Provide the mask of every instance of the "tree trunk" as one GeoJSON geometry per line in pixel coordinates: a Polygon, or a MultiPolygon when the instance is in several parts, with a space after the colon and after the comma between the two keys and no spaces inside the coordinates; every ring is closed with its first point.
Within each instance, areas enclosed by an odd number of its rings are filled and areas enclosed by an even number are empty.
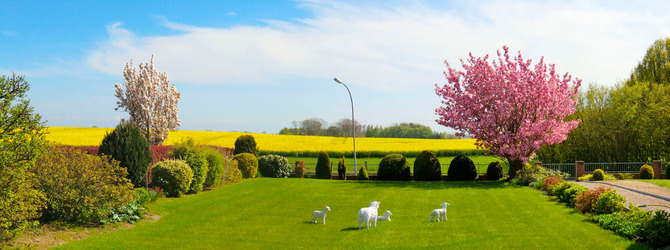
{"type": "Polygon", "coordinates": [[[515,178],[517,171],[521,170],[524,166],[523,165],[523,161],[519,159],[512,160],[508,158],[509,168],[509,173],[508,171],[509,179],[515,178]]]}

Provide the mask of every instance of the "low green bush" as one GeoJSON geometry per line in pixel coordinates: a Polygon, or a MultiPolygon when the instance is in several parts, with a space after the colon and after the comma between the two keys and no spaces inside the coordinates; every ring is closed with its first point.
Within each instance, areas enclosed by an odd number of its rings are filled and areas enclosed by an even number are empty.
{"type": "Polygon", "coordinates": [[[652,213],[649,211],[645,211],[638,207],[631,204],[627,212],[618,212],[610,214],[602,214],[594,217],[594,221],[604,228],[612,231],[618,235],[630,239],[640,239],[644,237],[643,229],[652,217],[652,213]]]}
{"type": "Polygon", "coordinates": [[[420,153],[416,158],[414,162],[414,167],[413,172],[415,181],[440,181],[442,173],[441,170],[441,166],[439,161],[433,152],[425,150],[420,153]]]}
{"type": "Polygon", "coordinates": [[[586,187],[582,186],[578,184],[574,184],[569,188],[565,190],[560,198],[561,201],[570,205],[573,206],[576,204],[577,198],[578,197],[589,189],[586,187]]]}
{"type": "Polygon", "coordinates": [[[188,191],[191,185],[193,174],[192,170],[184,160],[166,160],[158,163],[152,167],[152,185],[159,187],[164,191],[167,197],[179,197],[188,191]]]}
{"type": "Polygon", "coordinates": [[[605,172],[604,171],[600,169],[595,169],[592,175],[593,181],[603,181],[605,176],[605,172]]]}
{"type": "Polygon", "coordinates": [[[261,174],[265,177],[280,178],[285,178],[290,176],[291,168],[287,158],[277,155],[267,155],[261,156],[258,160],[258,169],[261,174]]]}
{"type": "Polygon", "coordinates": [[[253,154],[247,153],[242,153],[234,156],[234,158],[237,162],[238,167],[242,174],[243,178],[255,178],[257,174],[258,167],[258,163],[257,159],[253,154]]]}
{"type": "Polygon", "coordinates": [[[208,163],[205,154],[201,146],[195,145],[193,138],[188,138],[178,143],[173,146],[172,158],[175,159],[184,160],[192,170],[193,176],[188,192],[191,193],[197,193],[203,189],[203,185],[207,177],[207,174],[209,170],[208,163]]]}
{"type": "Polygon", "coordinates": [[[621,212],[625,207],[626,198],[617,193],[615,189],[611,189],[599,195],[594,207],[594,214],[610,214],[616,212],[621,212]]]}
{"type": "Polygon", "coordinates": [[[224,172],[224,156],[216,150],[212,148],[208,147],[204,147],[202,150],[206,160],[208,163],[208,171],[206,175],[206,178],[203,184],[203,188],[211,188],[217,186],[221,184],[224,172]]]}
{"type": "Polygon", "coordinates": [[[391,154],[382,158],[379,164],[377,172],[377,180],[410,180],[411,178],[409,165],[406,159],[403,155],[399,154],[391,154]]]}
{"type": "Polygon", "coordinates": [[[120,167],[118,162],[111,160],[109,156],[100,157],[89,155],[79,150],[55,147],[50,147],[47,152],[38,158],[33,172],[39,184],[35,187],[47,197],[46,205],[42,211],[42,221],[65,221],[77,223],[97,223],[104,219],[110,208],[122,206],[130,203],[133,198],[133,185],[127,177],[127,173],[125,168],[120,167]]]}
{"type": "Polygon", "coordinates": [[[136,201],[139,205],[143,206],[151,201],[152,198],[151,197],[146,189],[142,188],[135,188],[134,197],[134,201],[136,201]]]}
{"type": "Polygon", "coordinates": [[[361,166],[357,176],[358,181],[359,180],[369,180],[369,176],[367,170],[365,166],[361,166]]]}
{"type": "Polygon", "coordinates": [[[551,191],[552,191],[551,195],[558,197],[560,201],[560,199],[564,194],[565,190],[566,190],[572,187],[573,183],[567,182],[562,182],[552,187],[551,191]]]}
{"type": "Polygon", "coordinates": [[[497,161],[490,163],[487,168],[486,177],[487,175],[487,180],[491,181],[495,181],[499,180],[503,178],[503,169],[501,164],[497,161]]]}
{"type": "Polygon", "coordinates": [[[100,223],[104,224],[122,222],[134,223],[144,218],[144,210],[146,210],[143,205],[141,205],[138,201],[134,201],[129,204],[117,207],[118,208],[111,209],[107,215],[107,217],[100,220],[100,223]]]}
{"type": "Polygon", "coordinates": [[[642,166],[639,171],[639,178],[642,179],[653,179],[654,177],[654,172],[652,167],[646,164],[642,166]]]}
{"type": "Polygon", "coordinates": [[[325,151],[321,151],[318,156],[317,160],[317,164],[315,168],[315,177],[318,179],[332,179],[332,169],[331,167],[329,155],[325,151]]]}
{"type": "Polygon", "coordinates": [[[644,236],[647,240],[649,245],[655,248],[665,247],[670,245],[670,214],[663,210],[656,210],[651,218],[643,228],[644,236]]]}
{"type": "Polygon", "coordinates": [[[451,162],[448,170],[447,177],[447,181],[472,181],[476,180],[478,176],[476,168],[472,160],[466,156],[461,155],[454,158],[451,162]]]}
{"type": "Polygon", "coordinates": [[[223,170],[222,183],[225,184],[231,184],[236,183],[242,180],[243,176],[238,166],[238,163],[234,158],[226,156],[225,158],[224,156],[223,166],[223,170]]]}
{"type": "MultiPolygon", "coordinates": [[[[578,178],[578,181],[596,181],[593,174],[587,174],[583,176],[578,178]]],[[[613,175],[605,173],[603,176],[603,180],[605,181],[609,181],[616,180],[618,179],[613,175]]],[[[624,174],[623,174],[624,176],[626,175],[624,174]]]]}

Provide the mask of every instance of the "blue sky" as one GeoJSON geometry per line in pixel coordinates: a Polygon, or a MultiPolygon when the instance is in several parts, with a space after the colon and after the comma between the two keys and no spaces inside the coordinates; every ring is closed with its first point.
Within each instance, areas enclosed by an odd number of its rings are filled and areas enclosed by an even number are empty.
{"type": "Polygon", "coordinates": [[[29,94],[31,103],[47,122],[47,126],[112,127],[128,114],[115,110],[114,84],[123,83],[123,67],[132,59],[133,63],[148,62],[154,53],[157,70],[168,74],[181,93],[180,108],[181,130],[241,131],[276,133],[283,127],[290,127],[292,122],[314,117],[334,123],[351,115],[347,90],[332,80],[336,76],[348,85],[353,95],[357,120],[363,124],[388,126],[400,122],[412,122],[427,125],[438,131],[451,131],[436,124],[434,110],[441,104],[434,92],[434,84],[444,84],[444,59],[455,65],[470,52],[477,56],[492,55],[505,44],[535,62],[543,55],[547,63],[555,63],[559,72],[568,72],[588,83],[612,85],[626,78],[652,42],[659,38],[670,36],[670,1],[296,1],[0,1],[0,74],[24,74],[31,87],[29,94]]]}

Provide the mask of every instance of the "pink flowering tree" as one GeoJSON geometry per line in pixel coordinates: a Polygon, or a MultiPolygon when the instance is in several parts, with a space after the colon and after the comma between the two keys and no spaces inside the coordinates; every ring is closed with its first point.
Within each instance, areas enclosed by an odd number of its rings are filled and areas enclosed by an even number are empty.
{"type": "Polygon", "coordinates": [[[558,75],[553,64],[546,65],[542,57],[537,64],[531,66],[531,60],[524,61],[520,53],[512,60],[507,46],[503,46],[504,54],[497,52],[498,59],[489,64],[488,55],[482,58],[471,56],[466,62],[460,59],[464,71],[454,69],[445,61],[447,69],[444,73],[448,83],[441,87],[435,85],[436,94],[444,99],[441,106],[435,110],[439,117],[436,121],[440,124],[456,130],[458,136],[471,135],[475,138],[477,147],[489,149],[491,153],[507,161],[510,165],[509,174],[512,178],[527,162],[542,145],[563,142],[570,131],[578,126],[579,120],[566,121],[566,117],[575,111],[576,100],[574,98],[582,81],[568,74],[558,75]]]}

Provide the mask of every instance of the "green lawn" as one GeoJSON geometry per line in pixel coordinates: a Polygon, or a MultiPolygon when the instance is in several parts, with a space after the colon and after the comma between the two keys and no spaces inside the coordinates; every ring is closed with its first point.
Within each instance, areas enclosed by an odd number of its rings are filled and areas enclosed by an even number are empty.
{"type": "Polygon", "coordinates": [[[584,216],[531,188],[512,186],[499,182],[409,182],[349,181],[302,179],[264,179],[245,180],[242,183],[176,199],[161,199],[150,207],[152,213],[163,215],[159,221],[143,222],[132,228],[92,237],[62,246],[68,248],[160,249],[173,248],[246,249],[277,248],[413,248],[560,249],[620,249],[641,247],[592,223],[584,216]],[[379,212],[392,211],[392,221],[380,221],[376,228],[358,230],[357,211],[375,200],[381,202],[379,212]],[[447,222],[429,222],[429,213],[443,202],[450,203],[447,222]],[[309,224],[312,210],[320,210],[327,205],[331,208],[325,224],[309,224]]]}
{"type": "MultiPolygon", "coordinates": [[[[478,173],[485,173],[488,164],[495,161],[503,162],[499,159],[492,156],[467,156],[476,164],[478,164],[478,173]]],[[[357,163],[360,167],[367,162],[369,172],[375,173],[382,158],[357,158],[357,163]]],[[[290,164],[294,165],[296,161],[303,161],[307,164],[308,172],[314,172],[314,167],[317,162],[317,158],[291,157],[287,157],[290,164]]],[[[437,157],[442,167],[442,172],[445,176],[451,162],[455,157],[437,157]]],[[[353,173],[353,166],[354,162],[353,158],[346,158],[347,164],[352,164],[348,166],[348,173],[353,173]]],[[[330,161],[333,162],[333,173],[337,174],[337,163],[339,162],[339,158],[330,158],[330,161]]],[[[416,158],[411,157],[407,159],[411,169],[416,158]]],[[[508,172],[508,166],[503,165],[504,174],[508,172]]]]}

